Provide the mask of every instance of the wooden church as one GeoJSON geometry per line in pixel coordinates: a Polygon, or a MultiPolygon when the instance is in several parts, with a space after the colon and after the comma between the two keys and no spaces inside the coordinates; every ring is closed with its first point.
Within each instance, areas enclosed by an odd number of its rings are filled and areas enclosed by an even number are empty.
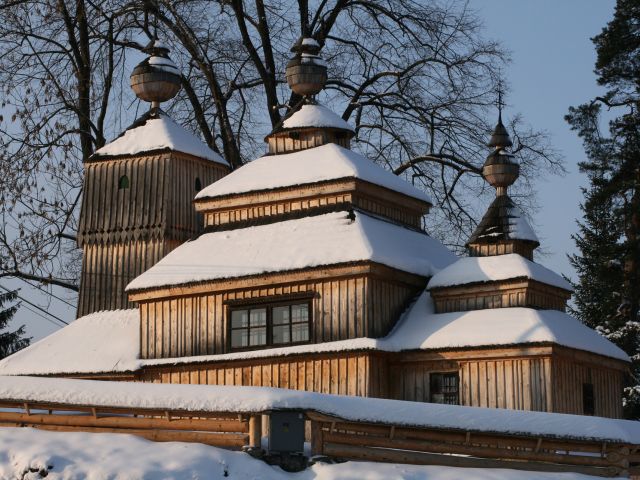
{"type": "Polygon", "coordinates": [[[458,258],[423,230],[423,219],[433,205],[425,193],[349,148],[356,131],[345,121],[314,99],[326,83],[326,68],[314,39],[302,39],[285,71],[290,88],[304,98],[266,138],[269,153],[231,172],[225,160],[171,120],[158,104],[173,97],[179,89],[179,73],[163,46],[155,45],[130,78],[136,95],[152,104],[151,110],[87,161],[79,242],[84,254],[78,319],[69,326],[0,362],[1,375],[35,375],[154,382],[268,386],[330,393],[476,406],[621,417],[623,387],[630,359],[614,345],[564,312],[572,288],[563,278],[532,260],[539,241],[507,191],[517,179],[519,168],[509,150],[512,144],[500,118],[491,138],[483,174],[498,194],[467,244],[468,257],[458,258]]]}

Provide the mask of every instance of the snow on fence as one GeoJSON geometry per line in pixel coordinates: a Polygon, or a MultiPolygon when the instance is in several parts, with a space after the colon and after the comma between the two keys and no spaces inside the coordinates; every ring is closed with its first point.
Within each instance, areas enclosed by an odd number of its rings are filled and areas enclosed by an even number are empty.
{"type": "Polygon", "coordinates": [[[309,424],[312,454],[342,458],[386,462],[549,471],[568,471],[608,477],[640,473],[640,423],[594,417],[431,404],[357,397],[351,397],[258,387],[150,384],[27,377],[0,377],[0,426],[26,426],[57,431],[85,431],[135,434],[151,440],[195,442],[235,449],[245,446],[260,447],[262,416],[274,410],[296,410],[304,413],[309,424]]]}

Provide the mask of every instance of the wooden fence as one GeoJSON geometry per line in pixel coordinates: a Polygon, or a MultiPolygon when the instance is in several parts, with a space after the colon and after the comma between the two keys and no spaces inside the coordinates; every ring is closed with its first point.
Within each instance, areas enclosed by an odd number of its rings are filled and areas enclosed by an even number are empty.
{"type": "Polygon", "coordinates": [[[124,433],[136,435],[154,441],[172,441],[201,443],[213,446],[236,449],[249,444],[249,417],[227,412],[202,412],[167,410],[118,408],[23,402],[19,403],[0,401],[0,426],[29,427],[53,431],[76,431],[102,433],[124,433]]]}
{"type": "Polygon", "coordinates": [[[491,468],[505,468],[534,471],[561,472],[573,472],[605,477],[626,476],[640,473],[633,463],[640,462],[639,445],[574,440],[557,438],[464,431],[456,431],[434,428],[403,427],[347,421],[308,411],[311,422],[312,454],[347,459],[414,464],[429,464],[462,467],[491,468]]]}
{"type": "MultiPolygon", "coordinates": [[[[412,427],[351,421],[310,411],[305,411],[309,426],[312,454],[351,460],[484,468],[504,468],[535,471],[558,472],[573,472],[606,477],[640,475],[640,445],[633,445],[541,436],[480,432],[427,427],[412,427]]],[[[236,413],[100,407],[0,400],[0,426],[31,427],[45,430],[120,433],[134,434],[154,441],[196,442],[231,449],[239,449],[245,446],[260,448],[262,435],[262,416],[269,412],[236,413]]]]}

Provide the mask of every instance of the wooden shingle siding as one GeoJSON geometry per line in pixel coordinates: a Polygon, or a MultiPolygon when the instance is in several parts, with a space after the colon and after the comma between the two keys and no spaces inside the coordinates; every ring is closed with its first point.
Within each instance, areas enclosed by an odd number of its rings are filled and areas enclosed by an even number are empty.
{"type": "Polygon", "coordinates": [[[459,286],[443,287],[431,290],[431,295],[434,300],[436,313],[441,313],[512,307],[525,307],[565,311],[567,301],[570,297],[570,292],[565,290],[528,279],[513,279],[515,280],[497,281],[459,286]]]}
{"type": "Polygon", "coordinates": [[[160,153],[90,161],[85,164],[84,194],[78,232],[78,245],[83,251],[83,265],[77,315],[81,316],[95,311],[131,308],[135,305],[129,301],[123,290],[131,280],[152,266],[177,246],[202,230],[202,216],[193,209],[191,202],[195,194],[195,179],[199,178],[203,186],[212,183],[226,174],[227,169],[222,165],[178,152],[160,153]],[[119,188],[120,180],[125,175],[128,180],[128,188],[119,188]]]}
{"type": "Polygon", "coordinates": [[[330,143],[334,143],[348,149],[350,146],[350,137],[353,135],[347,135],[344,131],[327,129],[310,128],[308,129],[296,129],[295,137],[291,135],[289,131],[285,131],[269,135],[266,139],[268,143],[268,149],[270,154],[277,154],[288,153],[320,146],[330,143]]]}
{"type": "Polygon", "coordinates": [[[126,286],[129,282],[152,266],[182,242],[176,241],[165,241],[153,239],[103,244],[85,244],[83,248],[83,263],[77,313],[79,317],[96,311],[135,308],[135,303],[128,301],[128,296],[124,291],[126,286]]]}
{"type": "Polygon", "coordinates": [[[157,299],[145,299],[138,295],[141,312],[141,358],[163,358],[226,353],[227,347],[228,301],[255,299],[257,303],[270,298],[305,292],[313,292],[312,305],[312,343],[318,343],[362,337],[381,337],[388,333],[401,313],[424,286],[426,279],[403,274],[394,279],[392,270],[385,267],[381,271],[387,273],[388,277],[367,273],[356,274],[357,269],[343,269],[342,276],[330,275],[331,269],[324,270],[328,275],[319,278],[287,282],[287,274],[276,275],[278,283],[270,285],[263,284],[266,275],[255,280],[256,286],[243,286],[244,281],[226,282],[221,289],[188,293],[188,286],[181,289],[182,295],[165,295],[157,299]],[[403,282],[399,279],[404,278],[412,283],[403,282]]]}
{"type": "Polygon", "coordinates": [[[536,246],[535,242],[529,242],[523,241],[519,242],[503,241],[498,241],[494,243],[474,243],[468,244],[468,249],[470,256],[489,256],[502,255],[514,253],[518,254],[530,260],[533,260],[533,252],[536,246]]]}
{"type": "Polygon", "coordinates": [[[288,219],[294,212],[305,212],[309,215],[315,214],[313,210],[324,210],[332,206],[340,206],[345,209],[356,208],[414,228],[421,228],[422,218],[429,210],[429,204],[388,189],[352,178],[346,178],[309,185],[281,188],[263,192],[253,192],[209,199],[200,199],[195,202],[196,209],[205,214],[205,225],[212,227],[225,225],[232,228],[245,222],[268,218],[272,222],[288,219]]]}

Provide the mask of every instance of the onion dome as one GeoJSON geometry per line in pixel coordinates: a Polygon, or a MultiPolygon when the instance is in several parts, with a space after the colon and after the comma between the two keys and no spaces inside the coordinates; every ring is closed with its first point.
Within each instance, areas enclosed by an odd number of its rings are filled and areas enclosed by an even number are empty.
{"type": "Polygon", "coordinates": [[[512,146],[512,142],[508,133],[502,122],[501,113],[500,113],[498,122],[494,130],[488,146],[495,148],[488,156],[483,166],[482,172],[483,176],[496,190],[498,196],[502,195],[506,195],[508,187],[514,183],[519,175],[519,166],[514,159],[514,156],[505,149],[512,146]]]}
{"type": "Polygon", "coordinates": [[[158,107],[160,102],[166,101],[174,97],[180,89],[181,85],[181,76],[180,72],[169,56],[169,49],[157,40],[153,40],[143,51],[149,56],[136,66],[133,71],[130,78],[131,87],[138,98],[152,103],[152,107],[158,107]]]}
{"type": "Polygon", "coordinates": [[[315,95],[323,89],[327,80],[327,67],[325,62],[318,54],[321,47],[314,38],[302,37],[296,43],[291,50],[295,55],[291,58],[286,67],[285,77],[292,91],[297,94],[303,96],[310,96],[315,95]]]}
{"type": "Polygon", "coordinates": [[[507,194],[507,188],[515,182],[519,175],[519,164],[514,160],[514,155],[507,150],[512,144],[509,134],[503,124],[500,111],[499,118],[488,145],[494,148],[485,161],[482,171],[483,176],[496,190],[497,195],[468,241],[466,246],[471,256],[490,256],[517,253],[531,260],[533,256],[533,252],[540,244],[538,239],[522,212],[507,194]]]}

